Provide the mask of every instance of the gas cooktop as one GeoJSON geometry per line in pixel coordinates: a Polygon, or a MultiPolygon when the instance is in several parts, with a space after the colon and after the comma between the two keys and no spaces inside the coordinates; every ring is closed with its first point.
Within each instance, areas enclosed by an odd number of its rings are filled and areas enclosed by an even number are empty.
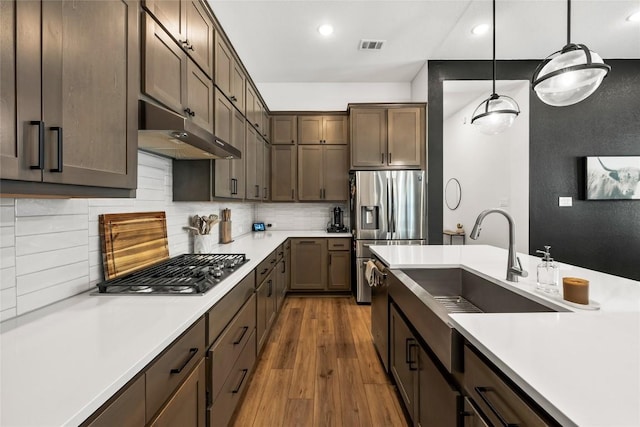
{"type": "Polygon", "coordinates": [[[164,261],[122,277],[98,283],[98,294],[123,294],[146,295],[154,294],[165,295],[202,295],[231,275],[240,266],[249,261],[244,254],[185,254],[164,261]]]}

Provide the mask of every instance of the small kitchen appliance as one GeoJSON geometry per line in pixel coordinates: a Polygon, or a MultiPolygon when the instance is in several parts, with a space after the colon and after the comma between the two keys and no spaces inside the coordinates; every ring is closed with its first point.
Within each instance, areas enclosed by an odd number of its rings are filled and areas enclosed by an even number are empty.
{"type": "Polygon", "coordinates": [[[348,228],[344,225],[343,210],[339,206],[335,206],[332,211],[332,220],[328,228],[327,227],[327,232],[333,232],[337,233],[344,232],[348,232],[348,228]]]}

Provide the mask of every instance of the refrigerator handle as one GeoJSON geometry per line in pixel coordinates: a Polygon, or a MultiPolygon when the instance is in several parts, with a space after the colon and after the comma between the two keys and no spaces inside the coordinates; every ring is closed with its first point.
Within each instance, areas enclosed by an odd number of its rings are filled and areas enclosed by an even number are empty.
{"type": "MultiPolygon", "coordinates": [[[[396,220],[395,199],[395,183],[392,176],[391,181],[391,217],[390,219],[391,223],[391,227],[390,229],[392,233],[395,233],[396,229],[396,220]]],[[[393,234],[392,237],[393,239],[393,234]]]]}
{"type": "Polygon", "coordinates": [[[392,212],[390,198],[391,200],[391,189],[389,183],[389,178],[387,178],[386,183],[387,188],[386,189],[386,206],[387,210],[386,214],[387,226],[387,232],[391,234],[391,214],[392,212]]]}

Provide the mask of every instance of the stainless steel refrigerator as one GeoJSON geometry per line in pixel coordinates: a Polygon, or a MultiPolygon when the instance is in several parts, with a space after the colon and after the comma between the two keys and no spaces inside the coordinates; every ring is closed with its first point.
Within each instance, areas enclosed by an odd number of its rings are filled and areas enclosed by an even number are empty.
{"type": "Polygon", "coordinates": [[[371,256],[369,245],[387,245],[426,244],[426,192],[425,171],[362,171],[352,172],[350,176],[350,215],[355,251],[353,270],[355,274],[356,292],[356,300],[360,303],[371,303],[371,290],[365,278],[365,265],[371,256]]]}

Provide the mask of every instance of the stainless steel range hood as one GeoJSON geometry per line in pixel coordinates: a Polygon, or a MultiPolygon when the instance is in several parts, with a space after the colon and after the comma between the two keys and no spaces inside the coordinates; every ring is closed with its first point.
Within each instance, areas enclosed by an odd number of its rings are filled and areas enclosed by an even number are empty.
{"type": "Polygon", "coordinates": [[[138,144],[139,149],[175,159],[189,160],[198,159],[241,159],[241,151],[197,125],[190,120],[176,113],[146,100],[139,100],[139,121],[138,144]]]}

